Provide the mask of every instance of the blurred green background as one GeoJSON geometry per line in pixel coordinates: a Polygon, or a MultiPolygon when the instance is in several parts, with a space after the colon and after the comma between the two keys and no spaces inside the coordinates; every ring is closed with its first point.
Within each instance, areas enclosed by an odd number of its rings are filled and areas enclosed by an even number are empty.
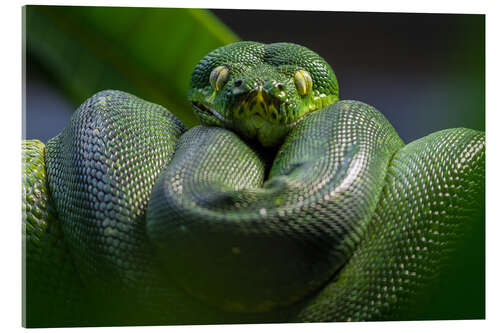
{"type": "MultiPolygon", "coordinates": [[[[198,123],[186,100],[189,78],[194,65],[207,53],[213,49],[240,39],[267,42],[289,41],[307,46],[325,58],[337,74],[341,99],[357,99],[376,106],[388,119],[406,143],[441,129],[456,127],[464,127],[485,130],[485,15],[475,15],[325,12],[303,11],[211,10],[156,8],[27,6],[23,8],[26,36],[25,45],[25,102],[23,138],[36,138],[45,142],[63,129],[73,112],[86,98],[103,89],[120,89],[164,106],[190,127],[198,123]]],[[[421,318],[484,318],[484,227],[476,229],[471,236],[480,246],[472,250],[464,250],[457,258],[453,272],[439,281],[433,301],[422,309],[421,318]]]]}

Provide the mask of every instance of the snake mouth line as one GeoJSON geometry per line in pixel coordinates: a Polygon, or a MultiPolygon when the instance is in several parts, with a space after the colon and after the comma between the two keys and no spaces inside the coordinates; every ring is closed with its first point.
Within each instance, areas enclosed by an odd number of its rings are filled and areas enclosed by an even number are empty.
{"type": "Polygon", "coordinates": [[[195,101],[193,101],[192,104],[193,108],[194,108],[200,112],[203,113],[208,116],[212,115],[216,117],[225,123],[227,122],[227,119],[218,112],[212,107],[206,104],[195,101]]]}

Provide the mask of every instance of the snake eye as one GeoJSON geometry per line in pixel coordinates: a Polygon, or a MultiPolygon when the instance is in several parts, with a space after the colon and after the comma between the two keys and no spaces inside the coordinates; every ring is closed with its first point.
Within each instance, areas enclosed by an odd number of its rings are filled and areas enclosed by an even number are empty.
{"type": "Polygon", "coordinates": [[[303,96],[310,92],[312,89],[312,79],[309,73],[302,69],[300,69],[295,72],[294,76],[294,80],[296,88],[298,92],[301,96],[303,96]]]}
{"type": "Polygon", "coordinates": [[[227,67],[225,66],[218,66],[212,70],[209,81],[214,91],[218,91],[224,86],[227,81],[229,77],[229,71],[227,67]]]}

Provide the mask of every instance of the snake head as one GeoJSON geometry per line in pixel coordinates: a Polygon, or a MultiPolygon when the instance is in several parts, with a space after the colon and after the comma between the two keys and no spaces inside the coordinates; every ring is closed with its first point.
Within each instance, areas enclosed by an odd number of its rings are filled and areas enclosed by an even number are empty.
{"type": "Polygon", "coordinates": [[[291,128],[311,112],[338,101],[338,86],[335,74],[331,68],[319,55],[305,47],[289,43],[264,44],[253,42],[237,42],[219,48],[206,55],[197,65],[192,73],[188,97],[198,118],[202,124],[220,126],[230,129],[249,139],[257,139],[263,146],[270,147],[281,143],[291,128]]]}

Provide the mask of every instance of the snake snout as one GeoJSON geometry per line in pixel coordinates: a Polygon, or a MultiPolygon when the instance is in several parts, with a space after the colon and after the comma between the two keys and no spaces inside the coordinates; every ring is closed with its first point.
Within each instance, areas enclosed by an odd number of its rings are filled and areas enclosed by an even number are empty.
{"type": "Polygon", "coordinates": [[[283,91],[282,84],[276,83],[261,85],[250,89],[242,83],[242,84],[232,89],[233,98],[235,102],[234,113],[233,115],[235,119],[248,118],[258,114],[264,120],[276,123],[281,123],[285,118],[281,113],[281,111],[285,95],[283,91]]]}

